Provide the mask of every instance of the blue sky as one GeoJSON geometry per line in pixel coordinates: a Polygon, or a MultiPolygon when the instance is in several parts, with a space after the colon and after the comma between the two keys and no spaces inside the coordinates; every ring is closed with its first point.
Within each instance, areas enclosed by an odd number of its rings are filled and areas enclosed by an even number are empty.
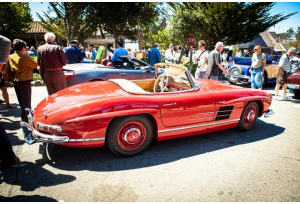
{"type": "MultiPolygon", "coordinates": [[[[284,21],[281,22],[274,26],[269,29],[271,31],[275,31],[276,33],[280,33],[284,32],[290,28],[291,27],[293,27],[295,31],[299,26],[300,28],[300,2],[278,2],[273,7],[270,12],[272,16],[273,15],[280,13],[281,14],[286,14],[294,12],[298,12],[297,14],[284,21]]],[[[29,3],[31,10],[32,15],[34,19],[35,20],[39,20],[37,16],[36,17],[36,12],[40,13],[42,16],[43,11],[47,11],[48,3],[46,2],[43,3],[39,2],[31,2],[29,3]]]]}

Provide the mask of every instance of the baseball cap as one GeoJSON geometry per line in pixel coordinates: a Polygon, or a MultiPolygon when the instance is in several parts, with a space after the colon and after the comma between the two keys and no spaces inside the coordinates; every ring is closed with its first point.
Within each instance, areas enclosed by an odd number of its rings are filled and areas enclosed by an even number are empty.
{"type": "Polygon", "coordinates": [[[261,46],[260,45],[256,45],[254,48],[254,50],[261,49],[261,46]]]}
{"type": "Polygon", "coordinates": [[[73,40],[69,43],[74,44],[79,44],[77,40],[73,40]]]}
{"type": "Polygon", "coordinates": [[[297,51],[295,47],[290,47],[288,50],[288,52],[293,52],[295,55],[297,52],[297,51]]]}

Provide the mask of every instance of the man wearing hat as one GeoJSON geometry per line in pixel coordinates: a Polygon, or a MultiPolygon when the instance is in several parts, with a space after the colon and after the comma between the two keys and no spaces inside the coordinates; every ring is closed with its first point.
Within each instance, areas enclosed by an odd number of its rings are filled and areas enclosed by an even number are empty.
{"type": "Polygon", "coordinates": [[[254,53],[251,60],[252,61],[251,66],[250,73],[251,71],[251,88],[257,89],[261,89],[262,87],[262,77],[264,77],[264,72],[266,64],[266,58],[264,54],[264,53],[261,52],[261,46],[257,45],[254,48],[254,53]]]}
{"type": "Polygon", "coordinates": [[[73,40],[70,42],[70,46],[66,48],[65,52],[67,59],[67,64],[78,63],[79,63],[84,59],[85,55],[85,53],[84,52],[80,50],[78,41],[77,40],[73,40]]]}
{"type": "Polygon", "coordinates": [[[287,79],[290,74],[291,74],[291,70],[292,66],[291,65],[290,60],[297,52],[295,47],[292,47],[288,49],[288,52],[282,55],[279,62],[278,75],[277,75],[275,91],[275,99],[277,100],[281,99],[286,100],[289,98],[286,96],[287,88],[287,79]],[[282,85],[283,87],[283,98],[279,98],[279,90],[281,87],[282,85]]]}

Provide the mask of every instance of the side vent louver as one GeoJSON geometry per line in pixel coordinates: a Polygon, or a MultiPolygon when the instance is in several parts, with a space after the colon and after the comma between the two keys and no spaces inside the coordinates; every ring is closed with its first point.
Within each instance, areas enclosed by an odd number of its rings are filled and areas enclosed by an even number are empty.
{"type": "Polygon", "coordinates": [[[220,107],[220,108],[217,115],[215,120],[221,120],[228,119],[230,116],[232,112],[233,108],[233,106],[222,106],[224,107],[220,107]]]}

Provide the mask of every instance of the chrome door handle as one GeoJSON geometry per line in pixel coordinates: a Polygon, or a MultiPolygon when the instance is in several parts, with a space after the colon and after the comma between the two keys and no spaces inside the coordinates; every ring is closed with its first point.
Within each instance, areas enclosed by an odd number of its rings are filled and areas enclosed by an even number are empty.
{"type": "Polygon", "coordinates": [[[120,76],[127,76],[127,73],[120,73],[120,76]]]}
{"type": "Polygon", "coordinates": [[[177,105],[177,103],[175,102],[171,103],[161,105],[164,107],[173,106],[177,105]]]}

